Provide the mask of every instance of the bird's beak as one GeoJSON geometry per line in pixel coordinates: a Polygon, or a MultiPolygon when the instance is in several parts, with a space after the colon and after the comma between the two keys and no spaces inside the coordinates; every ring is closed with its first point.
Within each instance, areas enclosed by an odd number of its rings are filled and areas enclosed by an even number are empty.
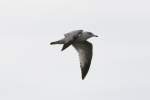
{"type": "Polygon", "coordinates": [[[93,35],[93,37],[100,37],[97,35],[93,35]]]}

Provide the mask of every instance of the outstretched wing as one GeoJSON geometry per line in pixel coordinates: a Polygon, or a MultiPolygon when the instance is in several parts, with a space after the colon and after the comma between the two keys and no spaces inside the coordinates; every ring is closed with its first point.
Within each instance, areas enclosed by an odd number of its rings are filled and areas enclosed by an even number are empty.
{"type": "Polygon", "coordinates": [[[80,62],[80,66],[82,75],[82,79],[84,79],[86,76],[89,70],[91,63],[92,57],[93,53],[92,55],[93,52],[92,51],[93,47],[91,43],[87,41],[83,41],[85,42],[74,43],[73,45],[75,49],[76,49],[79,54],[80,62]]]}
{"type": "Polygon", "coordinates": [[[69,32],[63,35],[66,37],[72,37],[77,35],[83,32],[83,30],[76,30],[69,32]]]}
{"type": "Polygon", "coordinates": [[[76,31],[72,31],[68,33],[67,33],[64,35],[66,40],[66,42],[63,46],[62,51],[68,47],[72,44],[73,44],[74,41],[79,37],[83,30],[74,30],[76,31]]]}

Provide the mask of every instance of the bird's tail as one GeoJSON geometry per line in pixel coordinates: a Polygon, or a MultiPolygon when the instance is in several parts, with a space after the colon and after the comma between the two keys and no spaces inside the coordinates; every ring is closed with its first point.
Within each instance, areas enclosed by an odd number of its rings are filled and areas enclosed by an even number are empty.
{"type": "Polygon", "coordinates": [[[50,45],[59,44],[64,44],[64,39],[56,41],[50,43],[50,45]]]}

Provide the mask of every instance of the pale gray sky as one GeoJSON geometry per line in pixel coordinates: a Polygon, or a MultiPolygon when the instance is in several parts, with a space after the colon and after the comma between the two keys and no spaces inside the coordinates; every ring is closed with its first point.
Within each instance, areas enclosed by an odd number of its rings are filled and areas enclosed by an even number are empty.
{"type": "Polygon", "coordinates": [[[0,0],[0,100],[150,100],[150,72],[149,74],[150,66],[150,0],[127,0],[123,1],[117,0],[105,0],[101,1],[97,0],[0,0]],[[64,33],[65,33],[77,29],[83,29],[87,31],[90,31],[100,36],[100,38],[95,38],[88,40],[93,43],[94,49],[94,54],[90,70],[85,80],[81,80],[80,70],[78,56],[75,50],[71,46],[63,52],[60,52],[62,46],[50,46],[49,43],[58,39],[62,38],[64,33]]]}

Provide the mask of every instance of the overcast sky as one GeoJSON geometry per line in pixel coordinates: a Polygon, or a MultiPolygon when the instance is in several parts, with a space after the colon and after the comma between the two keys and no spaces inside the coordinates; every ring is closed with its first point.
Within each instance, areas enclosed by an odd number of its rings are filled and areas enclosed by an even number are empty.
{"type": "Polygon", "coordinates": [[[150,1],[148,0],[94,0],[0,0],[0,100],[150,100],[150,23],[150,1]],[[71,47],[62,52],[60,51],[62,46],[59,45],[55,46],[50,46],[49,43],[58,39],[62,38],[64,33],[78,29],[82,29],[93,32],[95,34],[101,37],[89,39],[93,44],[94,53],[90,70],[85,80],[81,80],[79,61],[77,52],[71,47]]]}

